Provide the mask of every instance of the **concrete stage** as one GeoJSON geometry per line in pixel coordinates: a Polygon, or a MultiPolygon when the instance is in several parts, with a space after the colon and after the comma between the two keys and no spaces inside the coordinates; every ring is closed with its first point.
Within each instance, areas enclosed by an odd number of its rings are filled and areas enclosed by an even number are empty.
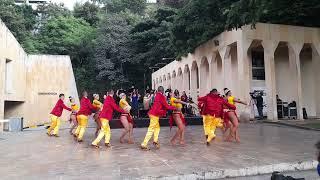
{"type": "MultiPolygon", "coordinates": [[[[169,145],[169,140],[175,131],[175,127],[170,133],[169,127],[162,127],[160,134],[161,149],[146,152],[139,149],[139,144],[143,139],[147,129],[143,128],[134,129],[135,145],[119,144],[120,129],[112,129],[112,148],[107,150],[104,146],[101,150],[92,149],[89,145],[93,139],[94,128],[89,128],[85,135],[84,142],[78,145],[70,135],[67,129],[61,129],[59,138],[46,136],[44,127],[17,133],[6,133],[0,134],[0,169],[1,179],[110,179],[114,180],[122,179],[213,179],[270,173],[275,170],[282,171],[292,171],[314,169],[316,165],[316,151],[314,145],[319,138],[320,132],[304,130],[267,124],[257,123],[259,124],[241,124],[241,144],[222,142],[220,137],[209,147],[205,146],[202,126],[188,126],[186,133],[186,147],[169,145]]],[[[221,137],[220,130],[218,134],[221,137]]]]}

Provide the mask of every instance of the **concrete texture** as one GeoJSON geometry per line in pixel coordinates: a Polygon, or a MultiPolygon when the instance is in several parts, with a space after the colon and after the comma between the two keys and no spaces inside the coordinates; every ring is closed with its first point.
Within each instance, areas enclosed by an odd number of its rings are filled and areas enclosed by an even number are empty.
{"type": "Polygon", "coordinates": [[[169,127],[162,127],[160,134],[161,150],[153,149],[149,152],[141,151],[138,146],[143,139],[147,128],[140,128],[134,129],[134,136],[136,144],[132,145],[118,143],[121,129],[112,129],[111,143],[113,147],[109,149],[103,147],[99,150],[93,149],[89,146],[93,138],[94,128],[89,128],[85,135],[84,142],[80,144],[76,143],[68,133],[68,129],[61,130],[60,138],[47,137],[43,128],[16,133],[6,133],[0,134],[0,169],[1,179],[113,179],[214,179],[262,174],[269,174],[275,171],[292,171],[314,169],[316,165],[315,156],[316,151],[314,145],[320,136],[319,132],[259,123],[260,124],[241,124],[241,144],[223,142],[220,137],[209,147],[205,146],[202,126],[188,126],[186,133],[186,147],[169,145],[169,140],[175,131],[175,127],[170,133],[169,127]]]}
{"type": "MultiPolygon", "coordinates": [[[[235,29],[231,31],[226,31],[197,47],[193,52],[182,58],[178,61],[174,61],[161,68],[152,74],[152,87],[157,88],[160,84],[166,88],[178,89],[180,91],[185,91],[196,101],[198,95],[202,96],[209,92],[212,88],[216,88],[222,93],[222,89],[226,87],[232,90],[234,96],[250,103],[250,97],[249,92],[256,90],[263,90],[265,93],[264,100],[266,105],[264,114],[271,120],[277,120],[277,109],[276,94],[285,102],[297,101],[298,119],[302,119],[302,108],[305,108],[309,116],[320,116],[320,98],[315,93],[320,90],[319,82],[320,78],[317,73],[320,67],[320,28],[314,28],[284,25],[257,23],[254,29],[251,25],[244,26],[240,29],[235,29]],[[258,79],[253,78],[253,59],[260,59],[264,60],[264,66],[259,66],[264,69],[265,79],[258,79]],[[253,57],[254,52],[262,53],[262,57],[253,57]]],[[[257,115],[257,111],[243,106],[238,107],[239,114],[245,113],[252,116],[257,115]]]]}
{"type": "MultiPolygon", "coordinates": [[[[74,76],[71,61],[69,56],[51,55],[28,55],[21,46],[10,31],[0,19],[0,120],[9,119],[12,117],[24,117],[24,127],[42,124],[49,121],[49,114],[58,99],[59,93],[63,93],[67,96],[74,96],[78,103],[78,95],[74,76]]],[[[0,131],[3,130],[2,125],[4,125],[0,122],[0,131]]]]}

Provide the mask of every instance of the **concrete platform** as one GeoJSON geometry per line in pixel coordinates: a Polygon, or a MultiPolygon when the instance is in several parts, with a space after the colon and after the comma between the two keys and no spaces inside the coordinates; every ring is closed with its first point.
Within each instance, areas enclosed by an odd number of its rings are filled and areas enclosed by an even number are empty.
{"type": "Polygon", "coordinates": [[[45,136],[46,129],[30,130],[19,133],[6,133],[0,134],[0,169],[1,179],[114,179],[214,179],[262,174],[266,174],[276,171],[294,171],[314,169],[316,165],[314,145],[320,136],[319,132],[279,126],[270,124],[241,124],[241,144],[223,142],[220,137],[209,147],[205,146],[202,126],[188,126],[186,134],[186,147],[169,145],[169,139],[173,135],[175,128],[170,132],[168,127],[162,128],[160,134],[161,149],[144,152],[139,149],[139,144],[143,139],[147,128],[138,128],[134,130],[136,144],[132,145],[118,143],[121,129],[112,129],[112,149],[103,148],[99,150],[92,149],[89,145],[93,138],[94,128],[89,128],[85,135],[85,141],[81,144],[76,143],[68,133],[68,129],[61,130],[59,138],[45,136]]]}

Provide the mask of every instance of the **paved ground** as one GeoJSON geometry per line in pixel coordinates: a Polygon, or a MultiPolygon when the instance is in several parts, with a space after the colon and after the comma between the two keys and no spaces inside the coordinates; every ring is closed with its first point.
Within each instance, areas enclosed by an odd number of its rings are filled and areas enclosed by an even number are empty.
{"type": "MultiPolygon", "coordinates": [[[[76,143],[66,130],[62,130],[59,138],[47,137],[44,129],[26,131],[19,133],[6,133],[0,134],[0,169],[1,179],[116,179],[151,179],[155,178],[170,179],[207,179],[245,174],[252,171],[269,173],[279,168],[284,170],[291,163],[311,167],[315,166],[315,150],[314,145],[319,138],[320,132],[266,124],[241,124],[241,131],[242,142],[239,144],[223,142],[218,138],[210,147],[206,147],[202,133],[202,126],[188,126],[186,134],[186,147],[173,147],[169,145],[169,139],[175,131],[170,132],[169,127],[162,128],[160,133],[161,149],[147,152],[141,151],[138,147],[146,132],[146,128],[135,129],[134,136],[137,143],[133,145],[121,144],[117,141],[122,129],[112,130],[112,149],[103,148],[99,150],[92,149],[89,145],[93,138],[93,128],[89,129],[82,144],[76,143]]],[[[293,165],[292,170],[297,169],[293,165]]]]}

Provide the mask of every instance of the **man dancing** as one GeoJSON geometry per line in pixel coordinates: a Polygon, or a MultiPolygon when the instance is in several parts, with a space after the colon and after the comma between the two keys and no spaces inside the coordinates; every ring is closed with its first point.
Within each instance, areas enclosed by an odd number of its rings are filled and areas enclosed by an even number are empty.
{"type": "Polygon", "coordinates": [[[52,136],[59,137],[58,132],[59,132],[60,124],[60,119],[59,119],[61,116],[64,108],[65,109],[69,111],[72,111],[72,109],[68,107],[64,104],[64,98],[65,98],[64,94],[60,94],[59,97],[59,99],[50,114],[51,124],[49,128],[48,129],[47,134],[48,136],[52,136]],[[53,129],[53,134],[52,132],[53,129]]]}
{"type": "Polygon", "coordinates": [[[99,148],[98,142],[99,143],[104,136],[105,138],[105,145],[106,147],[110,147],[110,143],[111,133],[110,129],[109,122],[112,118],[113,112],[115,110],[121,113],[126,113],[125,111],[118,106],[117,106],[113,97],[114,93],[114,91],[113,90],[109,90],[107,94],[106,98],[104,101],[103,107],[101,112],[99,116],[100,121],[101,125],[101,129],[97,137],[92,143],[91,145],[96,148],[99,148]]]}
{"type": "Polygon", "coordinates": [[[88,94],[85,90],[82,94],[83,96],[80,102],[80,109],[77,114],[77,118],[78,124],[77,128],[74,134],[74,135],[77,139],[78,142],[82,142],[83,136],[85,132],[88,122],[88,116],[91,115],[94,110],[96,110],[96,109],[91,103],[88,97],[88,94]]]}
{"type": "Polygon", "coordinates": [[[219,96],[217,89],[212,89],[209,94],[203,97],[199,97],[198,100],[199,102],[204,103],[204,113],[203,111],[204,117],[204,122],[205,122],[204,126],[205,132],[207,136],[207,145],[210,145],[211,140],[215,138],[216,137],[215,132],[216,128],[222,128],[223,126],[222,122],[223,108],[225,106],[231,109],[235,110],[235,106],[228,103],[226,100],[219,96]]]}
{"type": "Polygon", "coordinates": [[[156,93],[154,101],[152,106],[149,112],[148,112],[150,120],[150,124],[144,140],[141,145],[141,149],[144,150],[150,150],[147,145],[152,136],[154,137],[153,143],[156,148],[159,149],[160,147],[160,145],[158,141],[158,137],[160,132],[160,128],[159,119],[160,117],[164,117],[166,114],[167,110],[176,110],[176,108],[172,106],[169,106],[166,100],[166,98],[163,94],[164,92],[164,88],[161,86],[158,87],[158,92],[156,93]]]}

